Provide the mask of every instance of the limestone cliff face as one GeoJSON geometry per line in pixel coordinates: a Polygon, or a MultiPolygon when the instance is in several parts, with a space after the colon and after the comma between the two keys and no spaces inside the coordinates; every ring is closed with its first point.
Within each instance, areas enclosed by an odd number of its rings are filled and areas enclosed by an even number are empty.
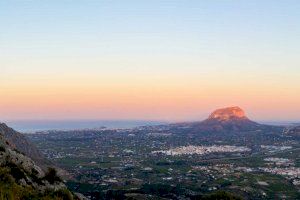
{"type": "Polygon", "coordinates": [[[50,183],[46,180],[42,178],[45,177],[45,171],[39,166],[30,158],[24,154],[19,151],[19,150],[14,148],[14,145],[11,145],[9,141],[1,134],[0,137],[0,168],[4,169],[8,169],[17,184],[24,186],[29,186],[40,191],[45,191],[50,189],[53,190],[57,190],[66,189],[66,187],[61,180],[54,183],[50,183]]]}
{"type": "Polygon", "coordinates": [[[68,172],[59,168],[56,166],[51,162],[45,158],[35,145],[30,142],[23,134],[16,131],[5,124],[4,123],[0,123],[0,135],[2,138],[6,143],[12,150],[16,150],[21,153],[25,155],[31,159],[40,167],[45,171],[50,167],[54,167],[57,170],[58,174],[66,179],[70,179],[71,178],[68,172]]]}
{"type": "Polygon", "coordinates": [[[11,200],[16,199],[39,199],[85,199],[85,198],[71,193],[61,179],[54,168],[50,168],[49,170],[42,169],[41,167],[33,158],[39,159],[40,154],[36,147],[27,140],[26,137],[10,128],[4,124],[0,124],[0,195],[6,197],[5,199],[11,200]],[[32,158],[28,157],[32,155],[32,158]]]}
{"type": "Polygon", "coordinates": [[[0,123],[0,134],[8,143],[11,148],[16,149],[32,159],[36,161],[39,161],[43,159],[43,156],[35,146],[22,134],[9,127],[5,124],[4,123],[0,123]]]}
{"type": "Polygon", "coordinates": [[[230,107],[226,108],[218,109],[211,114],[208,119],[215,119],[224,121],[228,120],[237,119],[249,119],[246,116],[244,111],[239,107],[230,107]]]}

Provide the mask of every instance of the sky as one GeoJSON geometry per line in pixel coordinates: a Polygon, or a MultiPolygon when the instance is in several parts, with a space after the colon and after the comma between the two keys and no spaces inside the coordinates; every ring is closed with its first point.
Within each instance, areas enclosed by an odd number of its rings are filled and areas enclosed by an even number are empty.
{"type": "Polygon", "coordinates": [[[237,105],[243,108],[251,119],[260,120],[300,121],[300,0],[253,0],[249,1],[221,0],[150,0],[118,0],[96,1],[88,0],[16,1],[2,0],[0,4],[0,120],[41,119],[126,119],[179,121],[202,120],[212,111],[217,108],[237,105]]]}

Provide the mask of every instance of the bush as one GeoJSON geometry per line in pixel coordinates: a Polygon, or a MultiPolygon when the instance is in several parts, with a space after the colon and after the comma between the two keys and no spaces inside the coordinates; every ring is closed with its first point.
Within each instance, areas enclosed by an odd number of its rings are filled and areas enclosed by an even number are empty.
{"type": "Polygon", "coordinates": [[[26,156],[25,153],[22,152],[17,149],[14,149],[14,151],[18,153],[19,154],[20,154],[24,156],[26,156]]]}
{"type": "Polygon", "coordinates": [[[218,192],[205,196],[201,199],[206,200],[241,200],[243,199],[239,197],[227,192],[223,191],[218,191],[218,192]]]}
{"type": "MultiPolygon", "coordinates": [[[[0,167],[0,200],[74,200],[74,196],[73,195],[69,190],[65,189],[60,190],[56,191],[49,190],[49,191],[42,192],[35,189],[31,186],[30,185],[22,186],[18,184],[15,180],[17,178],[13,178],[12,175],[17,176],[11,172],[14,171],[18,171],[18,166],[11,164],[13,163],[7,163],[9,164],[4,167],[0,167]],[[13,170],[11,169],[14,168],[13,170]]],[[[50,170],[50,174],[53,173],[53,170],[50,170]]],[[[20,172],[16,172],[18,173],[17,177],[21,176],[19,175],[20,172]]],[[[77,200],[78,198],[77,199],[75,195],[75,199],[77,200]]],[[[19,169],[20,170],[22,171],[22,169],[19,169]]]]}
{"type": "Polygon", "coordinates": [[[46,174],[43,179],[47,181],[51,184],[53,184],[57,182],[62,182],[62,180],[57,174],[57,172],[55,168],[48,168],[48,170],[46,174]]]}
{"type": "Polygon", "coordinates": [[[15,164],[16,163],[9,162],[5,164],[7,165],[6,166],[10,169],[10,173],[17,181],[22,179],[26,179],[26,174],[22,168],[22,167],[15,164]]]}
{"type": "Polygon", "coordinates": [[[173,188],[172,186],[164,184],[144,184],[141,189],[142,193],[148,194],[152,194],[159,195],[159,196],[168,194],[172,192],[173,188]]]}
{"type": "Polygon", "coordinates": [[[0,146],[0,152],[5,152],[7,150],[2,146],[0,146]]]}
{"type": "Polygon", "coordinates": [[[104,199],[125,199],[125,191],[121,190],[108,190],[106,194],[106,198],[104,199]]]}
{"type": "Polygon", "coordinates": [[[10,174],[10,169],[6,167],[0,167],[0,181],[7,184],[12,183],[14,182],[12,181],[14,181],[12,176],[10,174]]]}
{"type": "Polygon", "coordinates": [[[66,189],[64,189],[54,192],[54,197],[58,199],[69,200],[73,200],[73,196],[71,192],[70,191],[66,189]]]}

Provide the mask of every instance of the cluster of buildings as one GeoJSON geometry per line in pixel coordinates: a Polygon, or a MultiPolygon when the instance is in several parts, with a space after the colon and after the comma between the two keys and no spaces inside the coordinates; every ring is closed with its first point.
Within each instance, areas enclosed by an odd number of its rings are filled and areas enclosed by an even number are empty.
{"type": "Polygon", "coordinates": [[[292,160],[285,158],[269,157],[270,158],[265,158],[264,161],[268,162],[268,164],[280,166],[293,166],[294,164],[294,162],[292,160]]]}
{"type": "Polygon", "coordinates": [[[265,172],[272,173],[272,174],[276,174],[280,175],[285,176],[291,179],[296,178],[300,178],[300,168],[295,167],[281,168],[276,167],[272,168],[271,168],[267,167],[269,168],[258,168],[261,170],[265,172]]]}
{"type": "Polygon", "coordinates": [[[244,152],[251,151],[251,149],[246,147],[240,146],[221,145],[203,146],[195,146],[191,145],[189,146],[184,146],[171,149],[167,150],[157,151],[153,151],[154,154],[160,153],[173,156],[182,155],[190,155],[195,154],[202,155],[212,153],[222,153],[231,152],[229,153],[240,152],[238,153],[244,152]]]}
{"type": "Polygon", "coordinates": [[[284,146],[268,145],[261,145],[261,149],[267,150],[267,151],[271,152],[275,152],[287,150],[292,149],[292,146],[284,146]]]}

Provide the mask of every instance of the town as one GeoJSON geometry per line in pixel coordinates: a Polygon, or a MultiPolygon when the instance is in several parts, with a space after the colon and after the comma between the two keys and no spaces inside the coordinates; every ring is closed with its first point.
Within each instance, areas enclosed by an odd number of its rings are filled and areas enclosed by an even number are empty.
{"type": "Polygon", "coordinates": [[[245,134],[239,137],[232,137],[228,135],[205,137],[198,135],[182,135],[181,132],[189,128],[180,129],[169,126],[151,126],[128,129],[109,129],[105,128],[97,129],[65,131],[47,131],[27,135],[35,143],[45,156],[63,169],[67,170],[75,180],[66,182],[73,191],[79,192],[92,199],[97,199],[110,195],[129,196],[135,194],[147,196],[154,193],[162,197],[175,198],[192,198],[204,193],[220,190],[231,191],[245,198],[297,198],[300,190],[300,146],[298,140],[289,136],[285,136],[280,133],[276,134],[245,134]]]}

